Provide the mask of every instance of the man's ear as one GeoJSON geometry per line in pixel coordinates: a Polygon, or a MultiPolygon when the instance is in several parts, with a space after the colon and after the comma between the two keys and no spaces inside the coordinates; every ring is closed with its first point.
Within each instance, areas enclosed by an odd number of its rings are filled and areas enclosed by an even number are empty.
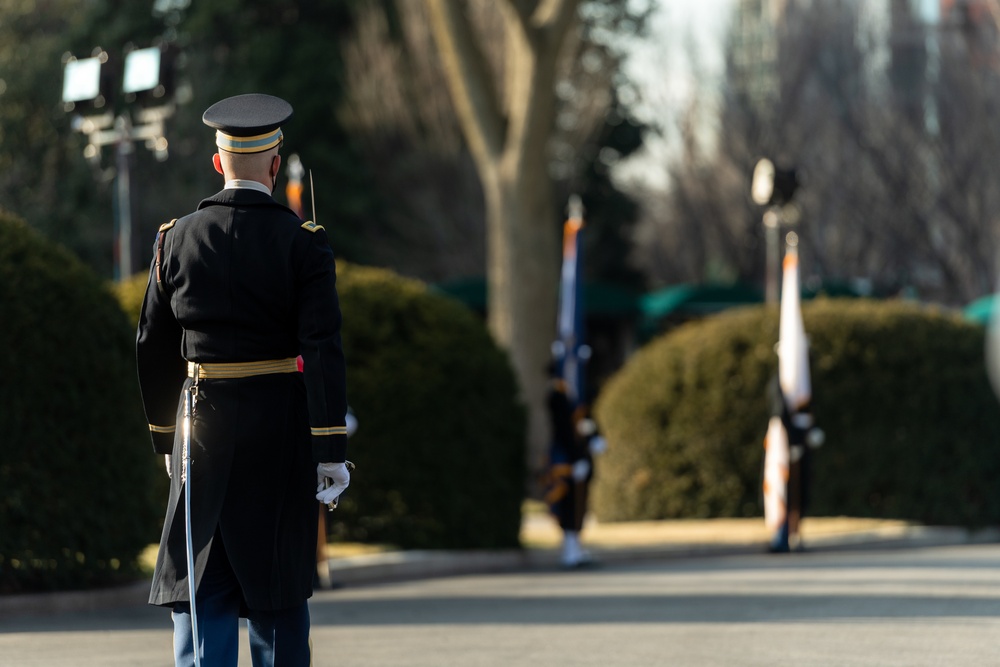
{"type": "Polygon", "coordinates": [[[221,157],[219,153],[215,153],[213,156],[213,164],[216,171],[220,174],[224,174],[221,163],[221,157]]]}

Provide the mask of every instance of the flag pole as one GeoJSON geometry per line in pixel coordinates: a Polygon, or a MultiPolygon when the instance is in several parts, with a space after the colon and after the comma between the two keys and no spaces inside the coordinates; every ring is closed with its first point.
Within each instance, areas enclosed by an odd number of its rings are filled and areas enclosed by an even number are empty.
{"type": "Polygon", "coordinates": [[[313,177],[311,168],[309,170],[310,192],[310,197],[312,212],[312,222],[317,225],[318,223],[316,216],[316,209],[313,177]]]}
{"type": "Polygon", "coordinates": [[[563,230],[563,257],[560,284],[556,342],[555,347],[560,367],[560,375],[567,384],[567,394],[574,407],[583,399],[582,364],[589,356],[589,348],[582,342],[581,273],[581,242],[584,211],[581,198],[575,194],[570,196],[567,208],[567,218],[563,230]]]}

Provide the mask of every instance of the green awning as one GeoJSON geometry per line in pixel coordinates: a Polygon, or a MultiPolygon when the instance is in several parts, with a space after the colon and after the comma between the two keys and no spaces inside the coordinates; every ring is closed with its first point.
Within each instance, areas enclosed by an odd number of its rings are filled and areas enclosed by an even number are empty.
{"type": "MultiPolygon", "coordinates": [[[[583,286],[584,311],[589,317],[632,318],[639,313],[638,296],[628,288],[617,284],[599,282],[595,283],[585,282],[583,286]]],[[[432,285],[431,289],[452,297],[460,301],[470,308],[482,312],[486,312],[487,304],[486,278],[482,277],[469,277],[432,285]]]]}
{"type": "Polygon", "coordinates": [[[997,294],[992,294],[984,296],[969,303],[963,310],[963,316],[967,319],[984,325],[988,324],[992,316],[997,294]]]}
{"type": "Polygon", "coordinates": [[[461,302],[471,309],[481,312],[486,312],[486,282],[484,277],[469,277],[454,280],[444,283],[433,284],[429,286],[432,291],[436,291],[453,298],[461,302]]]}
{"type": "Polygon", "coordinates": [[[679,284],[644,295],[640,299],[640,309],[645,319],[655,321],[674,314],[689,315],[704,315],[722,311],[731,307],[764,302],[760,289],[741,284],[726,285],[710,284],[679,284]]]}

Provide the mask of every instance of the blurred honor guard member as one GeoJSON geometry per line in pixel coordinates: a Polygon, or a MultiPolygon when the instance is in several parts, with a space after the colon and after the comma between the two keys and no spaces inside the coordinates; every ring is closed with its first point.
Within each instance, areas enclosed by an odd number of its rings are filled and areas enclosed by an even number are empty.
{"type": "Polygon", "coordinates": [[[195,212],[161,226],[138,327],[137,354],[140,385],[155,452],[166,456],[171,487],[149,603],[173,609],[175,665],[193,665],[197,649],[201,664],[212,667],[237,666],[239,617],[247,617],[253,665],[290,667],[311,665],[307,600],[313,591],[319,504],[334,501],[347,486],[345,369],[334,257],[323,227],[302,220],[271,197],[281,162],[282,126],[293,115],[289,103],[269,95],[249,94],[221,100],[204,113],[203,122],[216,131],[215,169],[225,177],[224,190],[201,202],[195,212]],[[185,483],[191,489],[191,540],[195,564],[197,640],[192,637],[186,552],[185,483]],[[181,395],[195,387],[190,437],[190,480],[184,478],[181,395]],[[304,357],[304,373],[297,373],[296,355],[304,357]]]}

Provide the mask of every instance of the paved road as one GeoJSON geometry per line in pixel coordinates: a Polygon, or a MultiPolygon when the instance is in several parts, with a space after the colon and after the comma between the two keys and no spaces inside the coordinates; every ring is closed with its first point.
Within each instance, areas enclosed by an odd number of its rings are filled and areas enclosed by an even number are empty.
{"type": "MultiPolygon", "coordinates": [[[[646,563],[619,563],[584,572],[537,571],[526,573],[464,576],[345,588],[318,594],[311,604],[316,667],[485,667],[518,665],[607,667],[659,665],[703,667],[765,666],[971,666],[1000,665],[1000,544],[897,549],[841,549],[783,556],[753,554],[664,559],[646,563]]],[[[0,620],[0,666],[169,666],[171,639],[167,612],[141,605],[109,611],[0,620]]],[[[250,665],[245,649],[239,665],[250,665]]]]}

